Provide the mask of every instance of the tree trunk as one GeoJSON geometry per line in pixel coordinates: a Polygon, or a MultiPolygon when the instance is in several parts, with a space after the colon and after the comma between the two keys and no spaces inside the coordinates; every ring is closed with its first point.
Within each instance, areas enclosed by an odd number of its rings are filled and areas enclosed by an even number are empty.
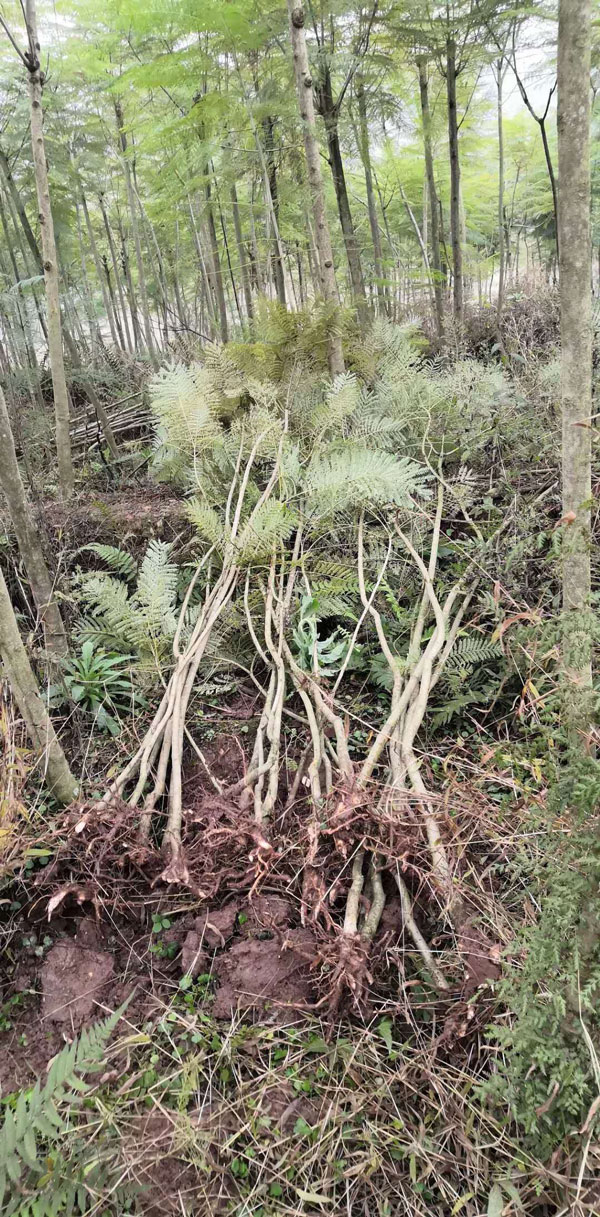
{"type": "Polygon", "coordinates": [[[70,412],[64,364],[60,307],[58,268],[43,132],[42,88],[43,80],[40,64],[40,49],[37,32],[35,0],[26,0],[26,15],[29,45],[27,60],[29,83],[32,146],[42,244],[42,255],[46,291],[49,356],[55,408],[56,436],[60,488],[63,498],[69,498],[75,489],[70,436],[70,412]]]}
{"type": "Polygon", "coordinates": [[[207,268],[203,252],[202,245],[191,198],[188,193],[188,204],[192,226],[193,235],[200,268],[211,332],[211,338],[216,338],[218,330],[213,296],[211,290],[211,285],[209,272],[207,268]]]}
{"type": "Polygon", "coordinates": [[[287,308],[284,269],[281,254],[279,235],[279,201],[275,149],[274,122],[272,116],[268,116],[263,119],[265,165],[267,179],[275,230],[275,249],[273,253],[272,260],[277,298],[284,308],[287,308]]]}
{"type": "Polygon", "coordinates": [[[46,783],[57,801],[64,805],[71,803],[78,794],[78,785],[71,771],[44,704],[39,694],[37,683],[20,633],[4,577],[0,569],[0,654],[14,697],[43,770],[46,783]]]}
{"type": "Polygon", "coordinates": [[[552,192],[556,231],[556,246],[557,254],[560,258],[560,238],[559,231],[560,225],[558,215],[559,209],[558,190],[547,134],[545,122],[545,118],[538,119],[546,163],[552,192]]]}
{"type": "Polygon", "coordinates": [[[215,296],[220,326],[221,340],[225,345],[228,341],[228,326],[227,307],[217,234],[212,203],[212,195],[210,179],[210,168],[207,164],[205,171],[206,176],[205,189],[206,212],[211,254],[213,287],[215,296]]]}
{"type": "Polygon", "coordinates": [[[498,238],[499,260],[497,306],[496,312],[498,327],[501,325],[504,303],[505,269],[506,256],[504,220],[504,145],[503,122],[503,59],[501,55],[497,63],[497,110],[498,132],[498,238]]]}
{"type": "Polygon", "coordinates": [[[14,279],[17,292],[17,304],[29,369],[35,373],[35,388],[31,383],[31,379],[28,374],[29,387],[33,403],[36,401],[43,408],[43,398],[39,388],[37,359],[29,325],[27,304],[21,284],[21,278],[16,257],[14,240],[12,240],[2,194],[0,192],[0,221],[13,272],[14,279]]]}
{"type": "MultiPolygon", "coordinates": [[[[319,258],[320,281],[323,298],[332,304],[338,304],[338,297],[330,232],[326,212],[325,197],[320,162],[320,151],[317,137],[312,82],[309,65],[304,28],[305,18],[303,7],[288,0],[288,8],[295,77],[299,109],[302,122],[305,152],[316,233],[316,242],[319,258]]],[[[332,329],[329,339],[329,365],[332,378],[345,371],[341,337],[332,329]]]]}
{"type": "Polygon", "coordinates": [[[125,281],[125,288],[129,305],[129,313],[131,320],[135,351],[144,345],[138,313],[137,304],[124,230],[119,216],[119,234],[121,249],[121,265],[125,281]]]}
{"type": "Polygon", "coordinates": [[[591,432],[589,424],[592,408],[592,328],[590,278],[591,256],[590,212],[590,110],[591,0],[560,0],[558,42],[558,109],[560,297],[561,320],[562,477],[563,481],[563,641],[562,660],[565,694],[564,715],[574,741],[587,729],[591,716],[592,656],[591,583],[591,432]]]}
{"type": "Polygon", "coordinates": [[[453,296],[454,314],[457,321],[462,322],[464,310],[463,257],[461,237],[460,172],[456,87],[456,41],[452,38],[448,38],[446,46],[446,74],[451,185],[451,235],[453,266],[453,296]]]}
{"type": "Polygon", "coordinates": [[[431,128],[431,115],[429,101],[428,78],[426,62],[419,58],[418,66],[425,166],[430,210],[431,264],[433,279],[437,336],[443,338],[444,329],[444,278],[442,270],[440,239],[439,205],[435,178],[431,128]]]}
{"type": "Polygon", "coordinates": [[[382,310],[387,313],[387,303],[385,285],[383,275],[383,256],[372,170],[367,114],[366,99],[362,74],[356,74],[356,94],[359,119],[358,142],[365,180],[368,213],[373,249],[373,262],[375,274],[377,298],[382,310]]]}
{"type": "Polygon", "coordinates": [[[134,246],[145,338],[148,352],[153,363],[157,366],[157,361],[149,307],[136,204],[131,168],[127,154],[127,139],[121,102],[115,98],[114,105],[119,141],[123,156],[123,166],[128,202],[131,230],[134,246]]]}
{"type": "MultiPolygon", "coordinates": [[[[121,310],[123,330],[129,352],[133,355],[135,348],[135,343],[130,334],[127,306],[121,280],[117,253],[103,197],[99,196],[99,203],[110,252],[113,269],[121,310]]],[[[118,315],[115,309],[115,319],[118,315]]]]}
{"type": "Polygon", "coordinates": [[[230,193],[232,208],[234,229],[238,254],[245,303],[248,320],[252,321],[254,315],[253,304],[246,253],[244,244],[239,211],[239,203],[235,184],[233,182],[230,193]]]}
{"type": "Polygon", "coordinates": [[[102,301],[111,331],[112,340],[117,348],[123,345],[123,335],[120,335],[120,343],[116,312],[114,313],[110,291],[110,285],[108,285],[102,272],[102,265],[91,223],[89,208],[84,194],[83,187],[80,187],[80,199],[82,203],[83,217],[85,221],[85,229],[88,234],[88,240],[90,244],[91,254],[96,270],[96,278],[99,282],[102,295],[102,301]]]}
{"type": "Polygon", "coordinates": [[[339,114],[334,102],[329,64],[325,64],[317,93],[319,111],[324,121],[327,138],[330,165],[349,270],[352,289],[353,301],[358,310],[361,323],[364,327],[367,319],[367,301],[361,259],[351,212],[339,137],[339,114]]]}
{"type": "Polygon", "coordinates": [[[66,634],[58,606],[53,599],[52,581],[48,571],[40,543],[39,534],[25,492],[17,459],[11,425],[4,395],[0,388],[0,485],[5,496],[16,536],[20,554],[24,564],[37,608],[45,629],[47,646],[50,653],[59,657],[68,654],[68,646],[66,634]]]}
{"type": "Polygon", "coordinates": [[[0,167],[3,173],[7,187],[18,215],[28,244],[40,273],[43,273],[43,263],[39,248],[27,216],[24,204],[11,172],[8,159],[4,151],[0,148],[0,167]]]}

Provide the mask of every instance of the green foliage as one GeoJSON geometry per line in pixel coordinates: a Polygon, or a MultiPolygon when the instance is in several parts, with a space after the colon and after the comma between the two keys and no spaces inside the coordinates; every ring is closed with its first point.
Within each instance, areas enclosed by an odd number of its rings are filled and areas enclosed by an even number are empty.
{"type": "Polygon", "coordinates": [[[31,1091],[22,1091],[7,1103],[0,1131],[0,1203],[5,1217],[52,1217],[59,1214],[86,1213],[94,1207],[105,1189],[108,1195],[114,1182],[121,1200],[126,1197],[114,1173],[115,1166],[108,1142],[103,1143],[102,1136],[87,1140],[84,1135],[87,1122],[76,1118],[92,1089],[85,1078],[104,1069],[107,1043],[123,1012],[123,1006],[108,1018],[84,1031],[69,1045],[65,1046],[52,1061],[44,1085],[39,1080],[31,1091]]]}
{"type": "Polygon", "coordinates": [[[512,1020],[495,1026],[491,1033],[505,1050],[498,1073],[488,1090],[508,1106],[522,1129],[526,1146],[545,1160],[564,1139],[580,1128],[600,1090],[596,1056],[600,1037],[600,912],[597,895],[600,883],[600,850],[597,815],[600,798],[600,764],[592,758],[574,760],[566,767],[555,789],[550,811],[571,821],[571,831],[551,836],[541,872],[527,877],[542,907],[538,923],[522,933],[513,950],[523,955],[523,965],[509,973],[500,994],[513,1013],[512,1020]]]}
{"type": "MultiPolygon", "coordinates": [[[[165,659],[177,625],[178,567],[171,559],[171,545],[153,538],[149,543],[138,572],[135,587],[131,589],[130,567],[121,563],[119,576],[96,572],[80,573],[76,582],[75,593],[78,601],[91,616],[85,618],[79,628],[80,635],[89,641],[117,652],[126,652],[142,670],[153,669],[165,659]]],[[[106,560],[106,553],[99,554],[106,560]]]]}
{"type": "MultiPolygon", "coordinates": [[[[70,699],[92,716],[97,727],[117,736],[120,729],[119,716],[131,712],[134,700],[141,701],[134,691],[129,668],[127,664],[130,657],[107,652],[97,648],[89,637],[82,645],[80,656],[63,660],[63,684],[70,699]]],[[[62,704],[64,697],[59,686],[52,686],[53,705],[62,704]]]]}
{"type": "Polygon", "coordinates": [[[408,506],[415,495],[426,497],[430,493],[427,484],[429,475],[407,457],[397,458],[390,453],[348,444],[341,450],[322,455],[317,453],[311,462],[307,474],[308,502],[318,513],[327,515],[336,514],[350,508],[370,504],[394,504],[408,506]]]}
{"type": "Polygon", "coordinates": [[[101,558],[112,571],[128,580],[133,579],[137,572],[137,564],[132,555],[118,547],[100,543],[91,543],[84,547],[82,551],[90,552],[101,558]]]}
{"type": "Polygon", "coordinates": [[[293,641],[299,666],[305,670],[326,678],[336,674],[348,651],[348,639],[344,631],[337,628],[326,639],[318,639],[318,621],[323,612],[323,606],[315,596],[306,595],[301,598],[299,619],[293,631],[293,641]]]}
{"type": "Polygon", "coordinates": [[[501,651],[498,642],[475,633],[458,638],[447,663],[447,671],[458,675],[462,678],[466,677],[473,669],[487,662],[501,657],[501,651]]]}

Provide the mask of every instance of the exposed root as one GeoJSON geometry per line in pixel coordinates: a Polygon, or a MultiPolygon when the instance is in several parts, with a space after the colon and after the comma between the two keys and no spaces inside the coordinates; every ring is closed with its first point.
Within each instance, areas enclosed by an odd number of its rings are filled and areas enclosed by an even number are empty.
{"type": "Polygon", "coordinates": [[[395,877],[401,901],[404,925],[432,978],[437,989],[441,991],[448,991],[450,987],[443,974],[435,962],[431,950],[418,927],[414,917],[411,896],[397,867],[395,877]]]}

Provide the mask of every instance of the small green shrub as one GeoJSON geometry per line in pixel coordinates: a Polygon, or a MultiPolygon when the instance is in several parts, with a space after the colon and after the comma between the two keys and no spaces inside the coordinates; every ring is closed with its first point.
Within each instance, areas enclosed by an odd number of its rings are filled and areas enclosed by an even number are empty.
{"type": "Polygon", "coordinates": [[[87,713],[93,716],[95,723],[102,730],[116,736],[120,729],[120,716],[131,712],[134,701],[140,704],[140,694],[135,692],[127,665],[130,657],[107,652],[100,648],[96,648],[93,641],[89,639],[84,642],[79,656],[63,660],[63,677],[64,693],[58,685],[52,688],[53,705],[64,704],[65,694],[87,713]]]}

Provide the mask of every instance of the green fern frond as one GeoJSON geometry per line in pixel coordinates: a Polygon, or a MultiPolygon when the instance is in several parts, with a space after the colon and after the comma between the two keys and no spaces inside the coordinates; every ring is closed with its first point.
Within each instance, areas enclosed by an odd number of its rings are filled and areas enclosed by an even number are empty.
{"type": "MultiPolygon", "coordinates": [[[[71,1044],[65,1046],[52,1062],[44,1086],[39,1080],[31,1091],[20,1093],[14,1108],[7,1107],[0,1130],[0,1206],[6,1217],[22,1213],[29,1197],[36,1195],[35,1213],[40,1217],[65,1211],[63,1203],[65,1183],[73,1184],[73,1179],[53,1178],[48,1169],[49,1150],[56,1146],[58,1151],[72,1149],[72,1114],[90,1088],[84,1077],[104,1068],[107,1043],[126,1007],[122,1006],[113,1015],[85,1031],[71,1044]],[[63,1107],[70,1117],[68,1126],[61,1111],[63,1107]]],[[[81,1162],[74,1189],[81,1188],[80,1209],[83,1213],[91,1202],[91,1191],[96,1181],[93,1170],[86,1173],[81,1162]]]]}
{"type": "Polygon", "coordinates": [[[176,627],[175,605],[177,593],[178,568],[170,559],[171,547],[168,543],[153,539],[149,544],[140,569],[134,600],[144,629],[154,637],[166,634],[171,635],[176,627]]]}
{"type": "Polygon", "coordinates": [[[314,410],[311,421],[313,430],[317,438],[326,433],[340,433],[346,419],[352,416],[356,410],[360,399],[360,388],[356,377],[353,373],[345,372],[336,377],[327,390],[324,401],[320,401],[314,410]]]}
{"type": "Polygon", "coordinates": [[[405,435],[407,428],[406,422],[402,419],[397,419],[383,415],[365,413],[361,411],[353,421],[348,437],[355,442],[361,442],[368,446],[373,446],[396,452],[405,435]]]}
{"type": "Polygon", "coordinates": [[[91,543],[82,547],[81,552],[87,551],[95,554],[99,557],[116,573],[129,580],[135,577],[137,570],[137,564],[132,555],[118,547],[106,544],[96,543],[91,543]]]}
{"type": "Polygon", "coordinates": [[[153,378],[150,387],[151,410],[156,423],[154,469],[168,478],[180,476],[191,460],[212,449],[222,441],[222,432],[219,420],[219,410],[226,399],[208,368],[196,364],[189,367],[178,365],[163,369],[153,378]]]}
{"type": "Polygon", "coordinates": [[[445,726],[458,714],[467,706],[480,703],[484,700],[485,696],[481,691],[469,691],[463,694],[458,693],[446,702],[432,715],[431,722],[431,726],[434,730],[441,726],[445,726]]]}
{"type": "Polygon", "coordinates": [[[429,497],[428,472],[407,457],[397,458],[388,452],[357,446],[347,445],[343,448],[326,455],[313,457],[307,472],[307,487],[309,503],[316,511],[333,515],[349,507],[391,504],[406,506],[411,504],[414,496],[429,497]]]}
{"type": "Polygon", "coordinates": [[[474,633],[460,637],[457,641],[445,667],[448,672],[467,672],[490,660],[499,658],[502,654],[499,644],[474,633]]]}
{"type": "Polygon", "coordinates": [[[225,534],[224,525],[216,510],[205,503],[199,498],[194,498],[186,504],[186,514],[201,536],[209,541],[211,545],[221,546],[224,540],[225,534]]]}
{"type": "Polygon", "coordinates": [[[244,526],[237,541],[239,559],[242,563],[251,562],[270,555],[274,546],[280,545],[288,539],[297,523],[297,515],[293,510],[278,500],[272,500],[264,503],[253,515],[244,526]]]}

